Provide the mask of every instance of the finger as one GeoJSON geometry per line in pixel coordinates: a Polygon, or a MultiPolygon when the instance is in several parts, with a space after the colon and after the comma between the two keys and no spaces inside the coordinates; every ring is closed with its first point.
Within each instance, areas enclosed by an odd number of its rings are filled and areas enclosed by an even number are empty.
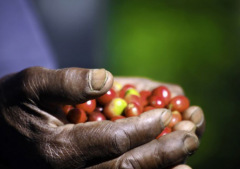
{"type": "Polygon", "coordinates": [[[54,70],[44,68],[40,67],[32,67],[27,69],[26,69],[16,75],[18,77],[22,77],[19,79],[23,79],[22,87],[29,98],[35,100],[43,102],[53,103],[70,104],[76,104],[91,99],[98,97],[107,92],[111,87],[113,82],[113,78],[110,72],[109,72],[104,69],[92,69],[74,68],[70,68],[54,70]]]}
{"type": "MultiPolygon", "coordinates": [[[[61,143],[62,147],[58,147],[57,151],[63,151],[67,148],[70,153],[71,157],[75,157],[82,153],[85,154],[84,159],[78,159],[82,165],[81,167],[89,166],[94,163],[98,163],[112,159],[113,157],[117,157],[132,149],[136,147],[144,144],[156,138],[161,132],[171,119],[171,112],[166,109],[155,109],[142,114],[138,117],[132,117],[118,120],[114,122],[110,121],[90,122],[82,124],[72,125],[66,125],[58,128],[53,139],[55,143],[56,141],[61,143]]],[[[48,154],[48,151],[43,153],[48,154]]]]}
{"type": "Polygon", "coordinates": [[[192,106],[190,107],[186,110],[183,112],[182,116],[184,120],[188,120],[192,122],[196,125],[196,133],[199,138],[201,138],[205,130],[205,120],[203,111],[200,107],[196,106],[192,106]]]}
{"type": "Polygon", "coordinates": [[[197,137],[194,134],[183,131],[178,131],[169,134],[158,139],[159,140],[154,140],[146,144],[136,148],[128,152],[117,158],[107,162],[97,165],[93,167],[89,167],[89,169],[104,168],[114,169],[116,168],[139,169],[154,169],[159,168],[161,169],[170,166],[175,165],[184,159],[191,154],[198,148],[199,144],[197,137]]]}
{"type": "Polygon", "coordinates": [[[187,120],[182,120],[184,121],[181,121],[174,125],[172,128],[173,131],[186,131],[190,132],[195,133],[196,129],[196,125],[192,122],[187,120]]]}
{"type": "Polygon", "coordinates": [[[128,84],[132,84],[136,86],[137,90],[141,91],[142,90],[152,90],[157,87],[161,85],[167,86],[169,90],[170,90],[172,98],[178,95],[184,95],[184,92],[182,88],[178,85],[167,83],[157,82],[149,79],[143,78],[124,77],[118,77],[113,79],[123,85],[128,84]]]}

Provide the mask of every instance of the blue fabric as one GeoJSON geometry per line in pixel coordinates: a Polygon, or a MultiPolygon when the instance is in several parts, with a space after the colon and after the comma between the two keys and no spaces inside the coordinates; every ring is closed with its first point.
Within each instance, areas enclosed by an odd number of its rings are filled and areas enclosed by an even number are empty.
{"type": "Polygon", "coordinates": [[[19,71],[27,67],[34,66],[41,66],[49,68],[55,68],[57,67],[55,59],[53,53],[49,47],[49,45],[42,31],[40,26],[37,22],[36,16],[30,5],[29,1],[23,0],[1,0],[0,3],[0,77],[6,74],[14,72],[19,71]]]}
{"type": "Polygon", "coordinates": [[[53,49],[56,55],[58,60],[57,60],[60,68],[67,67],[79,67],[90,68],[105,67],[107,36],[106,35],[107,31],[108,1],[106,0],[76,0],[72,1],[62,0],[32,0],[33,3],[42,25],[44,26],[46,33],[50,40],[53,49]]]}

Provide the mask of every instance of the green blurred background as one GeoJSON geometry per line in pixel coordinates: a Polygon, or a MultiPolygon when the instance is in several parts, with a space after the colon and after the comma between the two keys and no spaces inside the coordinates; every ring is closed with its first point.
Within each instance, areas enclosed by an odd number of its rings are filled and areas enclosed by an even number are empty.
{"type": "Polygon", "coordinates": [[[108,38],[109,55],[105,67],[109,70],[116,76],[139,76],[148,77],[155,80],[179,84],[183,87],[192,104],[201,106],[204,110],[207,123],[206,131],[201,141],[201,146],[194,156],[190,157],[187,163],[195,169],[211,168],[237,168],[238,160],[240,153],[240,139],[238,127],[240,115],[238,111],[240,70],[239,66],[240,60],[239,53],[240,3],[236,0],[217,0],[189,1],[185,0],[159,1],[128,1],[113,1],[110,5],[110,24],[108,38]]]}

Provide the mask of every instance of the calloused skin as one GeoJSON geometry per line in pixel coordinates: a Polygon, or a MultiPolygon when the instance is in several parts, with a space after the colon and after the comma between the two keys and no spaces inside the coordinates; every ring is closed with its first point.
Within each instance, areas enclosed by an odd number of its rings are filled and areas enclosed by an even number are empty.
{"type": "MultiPolygon", "coordinates": [[[[142,113],[139,117],[132,117],[115,121],[89,122],[75,125],[67,123],[64,119],[59,108],[62,104],[75,104],[82,103],[90,99],[96,98],[104,94],[112,87],[113,77],[110,73],[102,69],[98,71],[89,69],[73,68],[54,70],[38,67],[31,67],[20,72],[3,77],[0,81],[0,130],[1,134],[0,143],[0,157],[1,161],[5,161],[11,168],[23,169],[50,169],[54,168],[59,169],[77,169],[81,168],[98,169],[114,169],[121,168],[134,169],[132,168],[143,169],[169,168],[178,167],[189,167],[185,165],[179,165],[198,148],[199,144],[198,138],[203,134],[205,125],[204,114],[200,112],[200,118],[201,123],[197,124],[198,136],[191,132],[187,131],[176,131],[169,134],[158,139],[155,139],[164,128],[171,117],[171,112],[166,109],[157,109],[142,113]]],[[[121,83],[133,83],[138,89],[145,88],[151,89],[161,84],[160,83],[142,78],[117,78],[116,80],[121,83]]],[[[182,90],[179,86],[166,84],[173,94],[183,94],[182,90]]],[[[186,117],[191,117],[192,110],[189,110],[189,115],[186,117]]]]}

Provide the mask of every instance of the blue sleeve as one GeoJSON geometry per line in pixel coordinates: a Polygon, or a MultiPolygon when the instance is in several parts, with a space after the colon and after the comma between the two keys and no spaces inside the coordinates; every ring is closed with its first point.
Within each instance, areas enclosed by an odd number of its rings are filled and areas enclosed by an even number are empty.
{"type": "Polygon", "coordinates": [[[0,3],[0,77],[6,74],[14,72],[19,71],[27,67],[34,66],[41,66],[49,68],[56,68],[56,62],[52,52],[38,22],[37,18],[28,0],[1,0],[0,3]]]}

